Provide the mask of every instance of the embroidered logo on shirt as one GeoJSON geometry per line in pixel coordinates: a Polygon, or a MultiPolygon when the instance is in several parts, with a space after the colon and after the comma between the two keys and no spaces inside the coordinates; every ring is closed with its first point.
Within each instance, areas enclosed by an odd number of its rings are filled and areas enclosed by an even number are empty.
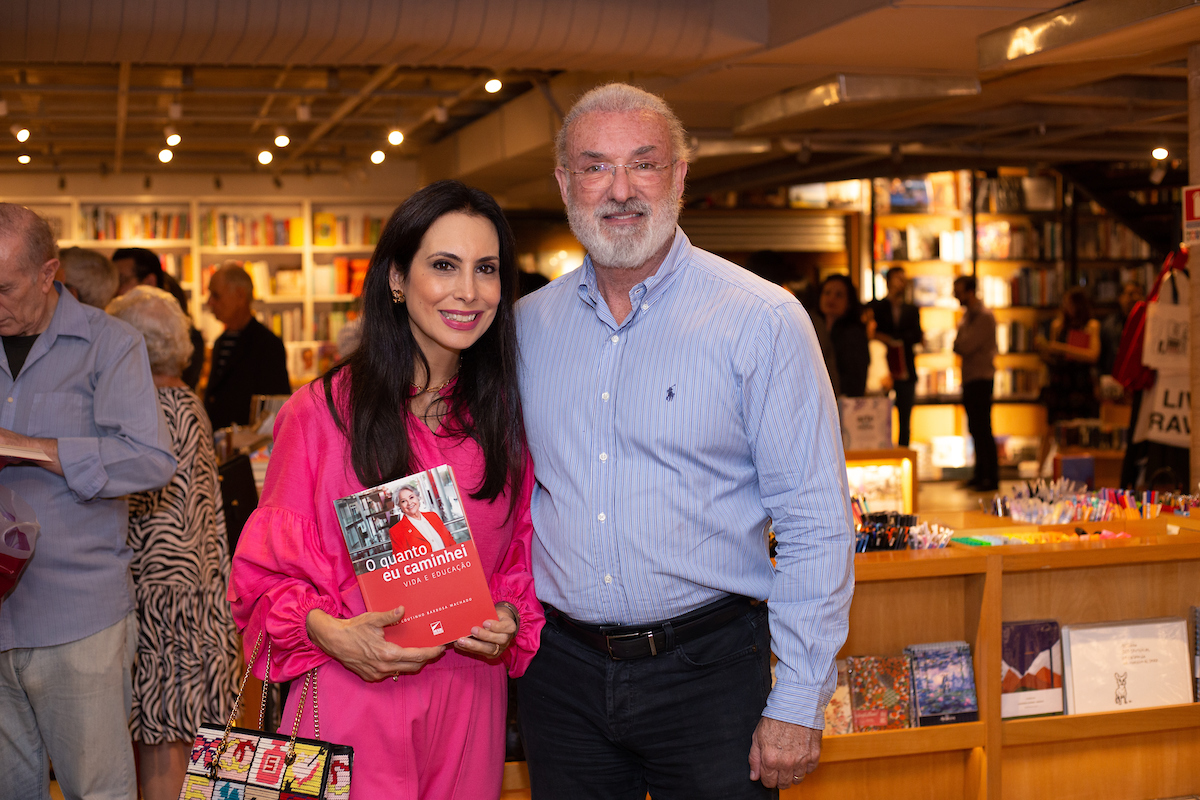
{"type": "Polygon", "coordinates": [[[675,385],[671,385],[667,390],[666,395],[666,401],[671,402],[675,397],[675,385]]]}

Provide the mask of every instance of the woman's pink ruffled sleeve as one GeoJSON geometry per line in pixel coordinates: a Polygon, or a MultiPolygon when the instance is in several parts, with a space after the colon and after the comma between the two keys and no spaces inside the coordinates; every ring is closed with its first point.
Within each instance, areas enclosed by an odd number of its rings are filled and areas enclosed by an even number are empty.
{"type": "MultiPolygon", "coordinates": [[[[321,501],[315,464],[323,456],[321,444],[308,438],[307,431],[322,424],[310,399],[297,396],[280,410],[275,429],[275,443],[260,504],[246,523],[234,555],[228,595],[236,624],[243,630],[243,646],[248,660],[258,639],[264,632],[271,644],[271,680],[290,680],[331,659],[310,641],[306,628],[307,614],[318,608],[335,617],[350,616],[343,600],[343,591],[354,585],[354,576],[342,549],[334,549],[322,537],[316,521],[316,503],[321,501]]],[[[266,646],[264,641],[255,666],[255,675],[263,678],[266,646]]]]}
{"type": "Polygon", "coordinates": [[[527,459],[524,478],[513,511],[513,531],[510,543],[489,582],[489,586],[494,602],[505,601],[514,604],[520,615],[520,626],[516,642],[503,653],[502,660],[512,678],[522,676],[540,645],[540,634],[545,622],[543,609],[535,594],[531,566],[531,547],[533,531],[530,512],[531,495],[534,483],[532,462],[527,459]]]}

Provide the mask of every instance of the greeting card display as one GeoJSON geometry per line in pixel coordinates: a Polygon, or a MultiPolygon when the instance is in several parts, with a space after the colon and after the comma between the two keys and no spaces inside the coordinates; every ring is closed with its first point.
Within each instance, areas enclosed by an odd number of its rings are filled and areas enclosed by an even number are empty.
{"type": "Polygon", "coordinates": [[[405,647],[427,647],[451,643],[496,614],[451,467],[442,465],[333,501],[367,611],[389,611],[403,605],[405,612],[399,623],[385,628],[385,638],[405,647]]]}
{"type": "Polygon", "coordinates": [[[909,664],[907,656],[891,657],[860,656],[847,658],[854,730],[858,732],[911,727],[910,708],[909,664]]]}
{"type": "Polygon", "coordinates": [[[909,657],[912,671],[914,708],[918,725],[922,727],[978,720],[978,708],[970,649],[966,642],[955,641],[941,643],[912,645],[904,649],[909,657]]]}
{"type": "Polygon", "coordinates": [[[1062,648],[1059,623],[1052,620],[1036,620],[1032,621],[1003,623],[1001,638],[1001,717],[1006,718],[1061,714],[1063,710],[1062,648]]]}

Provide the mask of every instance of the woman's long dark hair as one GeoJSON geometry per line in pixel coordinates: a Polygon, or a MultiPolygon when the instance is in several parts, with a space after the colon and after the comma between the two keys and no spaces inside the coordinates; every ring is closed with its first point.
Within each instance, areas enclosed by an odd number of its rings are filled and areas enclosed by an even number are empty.
{"type": "Polygon", "coordinates": [[[457,212],[485,218],[493,224],[499,241],[501,299],[490,327],[472,346],[462,352],[457,381],[446,395],[448,410],[441,435],[473,439],[481,448],[485,462],[484,479],[470,497],[492,501],[510,484],[513,488],[509,507],[524,476],[525,439],[517,385],[517,346],[514,309],[517,282],[513,234],[501,210],[491,195],[453,180],[443,180],[417,191],[393,212],[373,253],[363,285],[361,341],[353,353],[322,376],[327,405],[337,425],[350,441],[352,466],[364,487],[388,482],[433,465],[416,465],[408,433],[408,410],[419,363],[428,382],[429,364],[411,332],[407,304],[393,302],[389,277],[393,267],[405,279],[426,232],[444,214],[457,212]],[[344,369],[349,371],[347,398],[340,404],[333,399],[333,378],[344,369]]]}

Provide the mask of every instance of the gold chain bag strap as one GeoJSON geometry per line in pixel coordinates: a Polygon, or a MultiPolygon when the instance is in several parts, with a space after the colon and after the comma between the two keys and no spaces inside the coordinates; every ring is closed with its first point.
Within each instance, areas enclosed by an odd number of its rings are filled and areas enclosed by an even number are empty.
{"type": "Polygon", "coordinates": [[[202,723],[196,734],[179,800],[286,800],[295,796],[320,800],[349,800],[353,747],[320,741],[316,669],[310,670],[305,676],[290,737],[262,731],[265,700],[270,684],[271,645],[268,639],[258,730],[235,727],[234,722],[241,707],[245,688],[264,637],[260,632],[239,689],[237,701],[226,725],[202,723]],[[311,686],[315,739],[300,738],[297,734],[311,686]]]}

